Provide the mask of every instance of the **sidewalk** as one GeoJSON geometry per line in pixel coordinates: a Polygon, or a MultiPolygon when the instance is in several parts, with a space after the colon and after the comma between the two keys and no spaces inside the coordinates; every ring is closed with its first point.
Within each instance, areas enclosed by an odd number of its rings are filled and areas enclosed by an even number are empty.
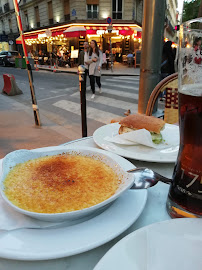
{"type": "MultiPolygon", "coordinates": [[[[12,97],[8,97],[0,94],[0,132],[1,136],[0,141],[0,158],[2,158],[7,154],[12,151],[19,149],[31,149],[48,146],[59,145],[71,140],[66,134],[68,134],[68,130],[66,128],[65,132],[57,132],[58,128],[55,123],[52,122],[43,115],[41,118],[43,119],[42,126],[37,128],[34,124],[34,118],[31,106],[29,107],[22,104],[13,100],[12,97]]],[[[80,133],[77,137],[74,139],[80,138],[80,133]]]]}
{"type": "MultiPolygon", "coordinates": [[[[120,63],[114,63],[114,68],[113,72],[110,70],[102,69],[102,76],[139,76],[140,74],[140,68],[129,67],[120,63]]],[[[77,74],[78,68],[76,67],[71,68],[65,67],[58,67],[57,69],[56,67],[56,72],[64,73],[68,73],[77,74]]],[[[53,72],[54,68],[53,66],[51,67],[52,66],[39,65],[39,69],[53,72]]]]}

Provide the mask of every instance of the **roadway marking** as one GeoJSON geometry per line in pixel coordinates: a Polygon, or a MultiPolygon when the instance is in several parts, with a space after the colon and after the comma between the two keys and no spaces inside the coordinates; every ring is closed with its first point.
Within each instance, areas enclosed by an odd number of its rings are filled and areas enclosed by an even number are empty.
{"type": "MultiPolygon", "coordinates": [[[[93,102],[117,108],[125,109],[126,110],[130,109],[134,111],[135,110],[136,112],[138,108],[138,104],[134,103],[132,103],[124,101],[118,100],[111,98],[103,96],[98,96],[96,95],[94,100],[93,101],[93,102]]],[[[92,101],[91,96],[87,96],[85,100],[92,101]]],[[[79,98],[78,94],[76,97],[79,98]]]]}
{"type": "Polygon", "coordinates": [[[101,84],[109,87],[112,86],[112,87],[116,87],[124,89],[130,89],[137,90],[140,88],[138,87],[139,88],[132,86],[128,86],[124,85],[123,87],[123,85],[113,84],[106,82],[102,82],[101,84]]]}
{"type": "Polygon", "coordinates": [[[141,76],[131,77],[125,76],[121,76],[119,77],[113,77],[113,79],[122,80],[123,79],[135,81],[139,81],[140,77],[141,76]]]}
{"type": "MultiPolygon", "coordinates": [[[[118,115],[111,113],[103,111],[90,107],[88,107],[87,110],[87,118],[103,123],[108,124],[111,122],[111,119],[115,118],[120,115],[118,115]]],[[[67,111],[75,114],[80,116],[81,114],[81,108],[79,103],[77,103],[65,100],[61,100],[59,101],[54,103],[53,106],[63,109],[67,111]]]]}
{"type": "MultiPolygon", "coordinates": [[[[116,90],[106,88],[102,88],[103,93],[110,94],[117,96],[130,98],[137,99],[138,99],[139,95],[140,94],[127,92],[116,90]]],[[[80,95],[80,93],[78,92],[73,94],[70,96],[76,97],[80,95]]],[[[117,101],[115,96],[114,99],[115,100],[117,101]]]]}
{"type": "MultiPolygon", "coordinates": [[[[125,83],[129,83],[132,84],[136,82],[139,83],[139,80],[135,81],[128,81],[124,80],[119,80],[121,84],[121,82],[125,83]]],[[[106,79],[105,81],[113,82],[117,82],[117,79],[106,79]]]]}
{"type": "Polygon", "coordinates": [[[50,97],[38,100],[36,101],[43,101],[56,98],[61,97],[67,96],[67,94],[62,94],[64,95],[53,96],[55,97],[50,97]]]}

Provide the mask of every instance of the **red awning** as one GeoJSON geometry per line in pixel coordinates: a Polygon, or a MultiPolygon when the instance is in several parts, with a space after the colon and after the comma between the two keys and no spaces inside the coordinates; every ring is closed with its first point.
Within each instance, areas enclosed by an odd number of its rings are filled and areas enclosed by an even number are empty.
{"type": "MultiPolygon", "coordinates": [[[[67,37],[73,37],[86,36],[87,34],[92,35],[96,35],[98,30],[102,30],[106,31],[107,30],[107,26],[102,26],[96,25],[98,26],[85,26],[86,31],[81,31],[69,32],[68,34],[68,31],[64,33],[64,28],[51,29],[53,37],[64,34],[67,37]]],[[[117,30],[119,31],[118,34],[121,35],[126,36],[133,35],[135,32],[137,38],[141,38],[141,32],[136,32],[134,29],[134,27],[122,26],[113,26],[113,30],[117,30]]],[[[45,33],[45,28],[44,31],[41,31],[37,33],[31,34],[25,33],[24,37],[26,38],[24,39],[34,39],[38,38],[38,34],[45,33]]],[[[21,44],[20,37],[16,39],[16,43],[19,44],[21,44]]],[[[74,27],[81,27],[79,26],[71,26],[74,27]]],[[[65,29],[67,30],[71,28],[70,27],[65,29]]]]}
{"type": "MultiPolygon", "coordinates": [[[[113,30],[118,30],[120,35],[122,35],[126,36],[134,34],[134,30],[133,30],[129,27],[119,26],[121,27],[117,26],[113,26],[113,30]]],[[[92,35],[97,34],[97,30],[102,30],[106,31],[107,29],[107,27],[91,26],[87,26],[85,27],[86,29],[86,34],[90,34],[92,35]]]]}

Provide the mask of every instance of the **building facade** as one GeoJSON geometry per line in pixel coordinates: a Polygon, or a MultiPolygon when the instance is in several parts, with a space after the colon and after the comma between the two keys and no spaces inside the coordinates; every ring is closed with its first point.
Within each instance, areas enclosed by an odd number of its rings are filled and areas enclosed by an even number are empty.
{"type": "MultiPolygon", "coordinates": [[[[123,47],[123,39],[126,44],[128,39],[130,44],[126,50],[134,49],[134,41],[136,43],[135,47],[138,47],[140,42],[140,36],[136,30],[130,31],[132,26],[137,30],[141,29],[143,6],[143,0],[40,0],[21,0],[19,4],[23,27],[25,34],[26,42],[30,49],[34,50],[45,49],[49,46],[49,50],[51,50],[50,46],[46,43],[53,43],[50,45],[62,46],[66,46],[69,51],[73,45],[74,48],[81,49],[82,41],[87,40],[96,39],[101,47],[107,48],[106,44],[109,40],[103,38],[103,33],[107,31],[107,27],[106,18],[111,16],[116,34],[113,38],[113,47],[117,47],[114,43],[118,43],[117,48],[123,47]],[[66,38],[62,31],[73,25],[85,26],[88,34],[81,38],[66,38]],[[50,29],[51,33],[51,37],[45,37],[45,30],[50,29]],[[137,38],[128,38],[131,33],[135,33],[137,38]],[[119,30],[123,32],[120,36],[119,30]],[[100,35],[99,36],[98,31],[101,30],[100,35]],[[43,34],[44,34],[44,38],[42,39],[43,34]],[[125,28],[125,34],[123,34],[125,28]]],[[[13,49],[15,48],[15,41],[19,34],[12,0],[0,0],[0,50],[13,49]]]]}
{"type": "Polygon", "coordinates": [[[166,11],[165,24],[165,28],[164,35],[165,39],[172,40],[170,41],[176,42],[177,35],[175,29],[175,27],[178,23],[178,11],[177,13],[178,1],[176,0],[167,0],[166,11]]]}
{"type": "MultiPolygon", "coordinates": [[[[114,36],[111,37],[113,51],[126,54],[130,51],[141,48],[141,27],[143,12],[143,0],[21,0],[19,3],[21,17],[27,45],[29,50],[36,51],[42,50],[51,52],[54,47],[64,46],[67,50],[76,49],[82,50],[82,45],[85,40],[89,41],[95,39],[103,50],[109,49],[109,39],[106,35],[107,31],[107,26],[106,17],[112,18],[114,36]],[[72,26],[82,26],[86,28],[86,34],[75,37],[67,37],[63,31],[72,26]],[[46,29],[49,29],[49,35],[46,35],[46,29]]],[[[17,49],[16,44],[16,40],[19,35],[14,8],[12,0],[0,0],[0,51],[5,50],[12,50],[17,49]]],[[[176,16],[177,0],[167,0],[164,37],[172,41],[176,41],[176,33],[174,28],[177,23],[176,16]]]]}

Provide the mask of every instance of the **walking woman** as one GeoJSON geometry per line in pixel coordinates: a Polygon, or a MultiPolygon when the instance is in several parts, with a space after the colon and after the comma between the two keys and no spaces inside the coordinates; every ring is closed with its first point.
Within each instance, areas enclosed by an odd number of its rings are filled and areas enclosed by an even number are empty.
{"type": "Polygon", "coordinates": [[[102,58],[102,53],[99,49],[95,40],[92,40],[90,44],[89,54],[87,63],[89,66],[89,73],[91,89],[93,94],[92,94],[91,98],[94,99],[95,97],[95,80],[99,88],[99,93],[101,93],[102,92],[101,87],[101,81],[100,83],[101,76],[102,58]]]}

